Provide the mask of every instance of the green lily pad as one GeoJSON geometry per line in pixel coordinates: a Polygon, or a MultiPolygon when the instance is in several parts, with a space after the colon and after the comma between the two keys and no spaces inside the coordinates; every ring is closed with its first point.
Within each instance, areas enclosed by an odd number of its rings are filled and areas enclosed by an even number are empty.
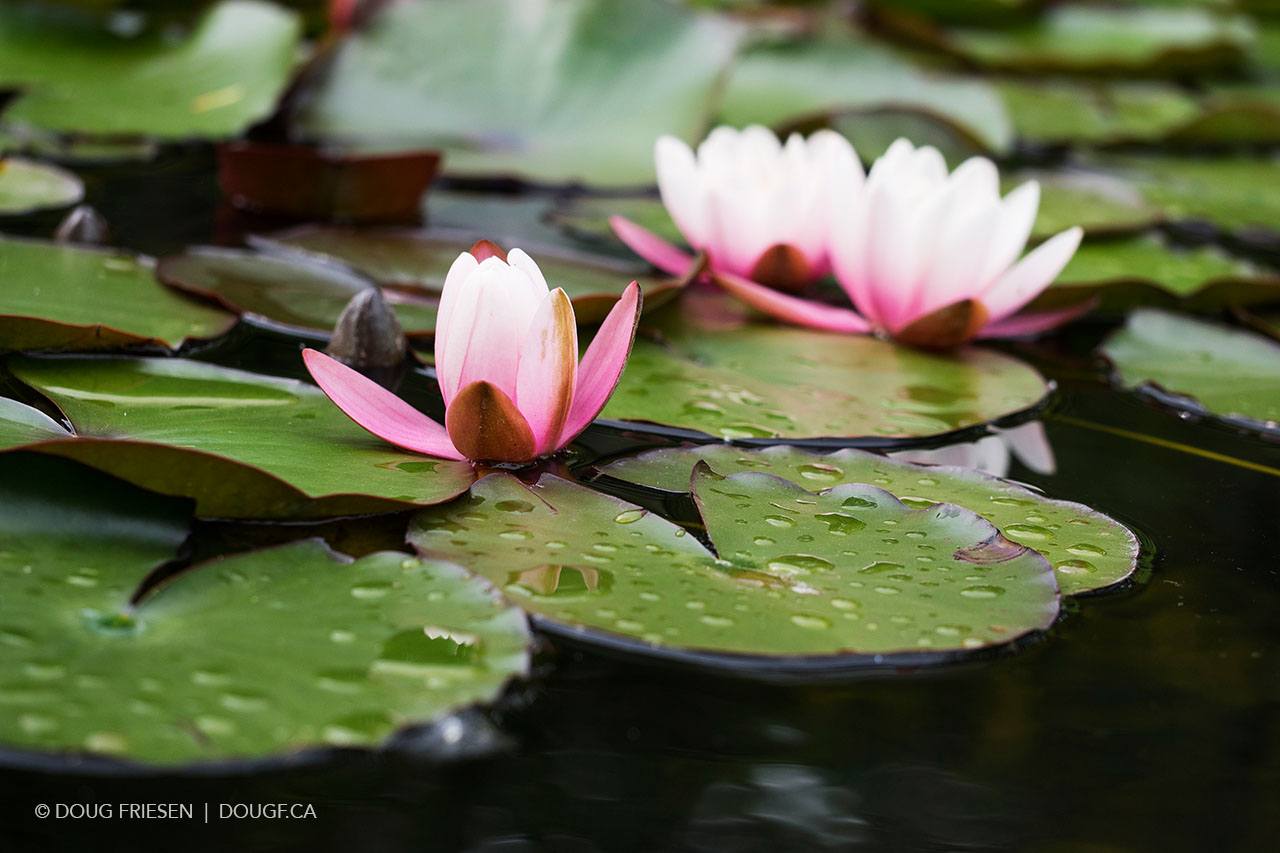
{"type": "Polygon", "coordinates": [[[1041,201],[1033,231],[1032,239],[1045,239],[1074,226],[1081,226],[1089,236],[1112,235],[1145,229],[1159,221],[1160,213],[1135,187],[1114,176],[1083,171],[1041,172],[1031,171],[1012,175],[1004,182],[1006,191],[1030,179],[1037,180],[1041,188],[1041,201]]]}
{"type": "Polygon", "coordinates": [[[1250,332],[1157,310],[1139,310],[1130,315],[1127,324],[1104,342],[1100,352],[1111,361],[1120,384],[1148,393],[1163,404],[1182,411],[1212,416],[1265,433],[1280,433],[1280,343],[1250,332]]]}
{"type": "MultiPolygon", "coordinates": [[[[0,746],[59,754],[91,754],[155,764],[254,758],[318,747],[379,744],[399,729],[429,722],[457,708],[495,698],[509,679],[527,672],[529,635],[523,616],[459,566],[381,551],[350,563],[315,540],[227,557],[191,568],[154,589],[138,588],[150,568],[171,557],[187,532],[181,516],[161,514],[118,485],[82,490],[95,482],[78,476],[69,495],[66,476],[42,482],[55,459],[18,467],[24,478],[3,480],[0,523],[7,540],[0,567],[5,593],[0,605],[0,635],[8,650],[0,698],[0,746]]],[[[9,475],[17,459],[0,460],[9,475]]]]}
{"type": "Polygon", "coordinates": [[[21,88],[24,93],[5,115],[6,121],[57,131],[108,136],[142,135],[165,138],[232,137],[271,113],[293,69],[302,28],[295,14],[259,0],[227,0],[211,8],[184,38],[174,39],[171,32],[147,32],[134,36],[111,33],[96,16],[28,3],[4,4],[0,9],[0,86],[21,88]]]}
{"type": "Polygon", "coordinates": [[[726,439],[866,438],[880,441],[938,435],[981,424],[1037,406],[1049,390],[1037,371],[1002,353],[973,346],[945,354],[924,352],[867,336],[840,335],[758,324],[715,330],[676,321],[663,326],[661,342],[638,337],[620,384],[601,416],[637,429],[648,423],[726,439]]]}
{"type": "Polygon", "coordinates": [[[73,174],[59,167],[14,157],[0,158],[0,215],[21,215],[40,210],[62,208],[76,204],[83,198],[84,190],[82,182],[73,174]]]}
{"type": "Polygon", "coordinates": [[[606,244],[612,249],[623,246],[613,233],[608,221],[611,216],[622,216],[638,224],[678,246],[684,243],[684,239],[660,200],[653,196],[574,196],[563,201],[547,213],[548,220],[574,239],[586,242],[606,244]]]}
{"type": "Polygon", "coordinates": [[[1173,220],[1204,220],[1231,232],[1257,227],[1277,232],[1280,219],[1280,196],[1272,189],[1280,183],[1280,159],[1273,157],[1229,157],[1209,158],[1117,156],[1099,160],[1098,164],[1137,186],[1148,200],[1173,220]]]}
{"type": "MultiPolygon", "coordinates": [[[[199,247],[161,260],[155,273],[162,282],[179,290],[215,301],[237,314],[251,313],[284,325],[325,333],[330,332],[350,299],[358,293],[375,285],[368,279],[340,265],[294,254],[272,255],[227,248],[199,247]]],[[[431,335],[434,330],[438,302],[432,295],[398,289],[384,291],[407,335],[431,335]]]]}
{"type": "Polygon", "coordinates": [[[1029,81],[1012,79],[999,82],[1000,93],[1011,116],[1016,134],[1021,139],[1044,143],[1110,143],[1161,140],[1201,115],[1201,107],[1194,97],[1173,84],[1150,81],[1072,81],[1056,79],[1029,81]]]}
{"type": "Polygon", "coordinates": [[[435,459],[398,450],[358,428],[313,385],[180,359],[101,358],[13,359],[9,365],[14,375],[52,399],[75,427],[76,437],[45,440],[22,447],[74,459],[159,493],[193,497],[201,516],[237,518],[310,518],[392,511],[450,500],[466,490],[475,477],[470,464],[435,459]]]}
{"type": "Polygon", "coordinates": [[[1100,297],[1102,311],[1115,313],[1142,304],[1182,305],[1208,310],[1220,310],[1224,305],[1260,303],[1280,299],[1280,276],[1210,246],[1191,248],[1171,246],[1155,235],[1142,235],[1126,239],[1088,242],[1082,245],[1053,286],[1034,303],[1036,310],[1075,304],[1091,295],[1100,297]]]}
{"type": "Polygon", "coordinates": [[[1038,551],[1053,564],[1062,594],[1072,595],[1112,586],[1128,578],[1135,571],[1139,545],[1135,535],[1118,522],[1081,504],[1050,499],[1019,485],[969,468],[912,464],[853,449],[822,455],[781,445],[758,450],[719,445],[654,450],[605,465],[599,472],[613,478],[669,492],[688,492],[693,468],[701,461],[723,477],[752,471],[778,476],[808,490],[861,482],[889,491],[907,506],[917,509],[942,503],[958,505],[989,520],[1009,539],[1038,551]]]}
{"type": "Polygon", "coordinates": [[[452,174],[510,174],[545,182],[579,181],[612,185],[643,185],[653,180],[652,141],[662,133],[675,133],[693,142],[706,128],[714,89],[738,45],[743,28],[727,18],[690,12],[678,4],[629,0],[567,0],[531,15],[524,0],[477,0],[463,4],[434,0],[427,2],[390,4],[359,32],[344,40],[321,84],[310,94],[298,123],[303,134],[367,148],[437,147],[446,152],[445,167],[452,174]]]}
{"type": "MultiPolygon", "coordinates": [[[[271,254],[299,256],[346,265],[389,288],[418,289],[439,293],[451,263],[475,240],[405,229],[361,229],[320,226],[304,226],[265,238],[254,238],[253,244],[271,254]]],[[[572,301],[579,324],[602,321],[632,279],[641,282],[646,309],[658,308],[678,294],[684,283],[677,280],[635,274],[635,267],[604,258],[573,254],[562,249],[522,245],[538,264],[550,286],[563,288],[572,301]]]]}
{"type": "Polygon", "coordinates": [[[988,68],[1046,72],[1127,73],[1182,74],[1226,69],[1241,65],[1256,36],[1248,17],[1222,14],[1199,8],[1102,7],[1085,5],[1054,6],[1032,24],[1005,29],[954,28],[946,32],[943,45],[969,61],[988,68]]]}
{"type": "Polygon", "coordinates": [[[1009,118],[995,89],[987,82],[924,71],[883,45],[846,35],[800,41],[757,45],[744,53],[734,65],[718,110],[718,120],[738,127],[753,123],[776,127],[789,126],[837,113],[884,111],[914,111],[945,122],[985,149],[999,153],[1008,150],[1013,140],[1009,118]]]}
{"type": "Polygon", "coordinates": [[[540,627],[581,640],[661,658],[741,668],[761,674],[860,666],[894,656],[934,655],[1000,644],[1051,625],[1058,611],[1058,593],[1050,565],[1036,552],[1003,539],[991,524],[964,509],[945,504],[914,511],[877,487],[845,484],[816,494],[769,475],[745,472],[725,479],[704,467],[694,473],[693,491],[716,555],[683,529],[638,507],[546,474],[532,488],[503,473],[478,481],[468,499],[414,516],[408,538],[422,554],[465,562],[533,616],[540,627]]]}
{"type": "Polygon", "coordinates": [[[188,340],[210,338],[222,334],[234,324],[235,318],[220,310],[173,293],[155,281],[152,261],[115,252],[11,238],[0,238],[0,351],[29,350],[102,350],[149,343],[174,348],[188,340]]]}

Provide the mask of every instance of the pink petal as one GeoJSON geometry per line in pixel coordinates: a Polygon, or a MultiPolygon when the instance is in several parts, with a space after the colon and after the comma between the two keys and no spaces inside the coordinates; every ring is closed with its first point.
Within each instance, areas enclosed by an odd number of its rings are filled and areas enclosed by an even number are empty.
{"type": "Polygon", "coordinates": [[[578,345],[575,315],[569,299],[562,289],[558,288],[547,295],[530,325],[521,346],[516,388],[516,406],[530,427],[534,439],[536,454],[541,455],[557,449],[557,442],[573,403],[578,357],[578,345]]]}
{"type": "Polygon", "coordinates": [[[977,295],[978,300],[985,306],[994,323],[1012,315],[1047,288],[1058,275],[1078,248],[1083,232],[1078,226],[1060,233],[1036,248],[996,280],[986,293],[977,295]]]}
{"type": "Polygon", "coordinates": [[[381,386],[356,371],[318,351],[307,348],[302,353],[308,371],[322,390],[339,409],[356,423],[374,435],[403,449],[451,460],[460,460],[464,458],[453,446],[444,427],[412,407],[381,386]]]}
{"type": "Polygon", "coordinates": [[[692,267],[693,257],[652,232],[621,216],[611,216],[608,222],[617,237],[643,259],[672,276],[684,277],[692,267]]]}
{"type": "Polygon", "coordinates": [[[1038,334],[1069,322],[1087,313],[1097,304],[1097,300],[1088,300],[1082,303],[1065,308],[1042,312],[1020,314],[987,324],[975,337],[982,339],[1024,337],[1038,334]]]}
{"type": "Polygon", "coordinates": [[[638,282],[632,281],[601,325],[579,364],[574,400],[558,443],[562,447],[585,429],[604,407],[617,385],[631,350],[642,307],[642,298],[638,282]]]}
{"type": "Polygon", "coordinates": [[[864,333],[870,331],[870,324],[862,316],[851,310],[803,299],[785,294],[744,278],[727,273],[716,273],[713,278],[727,291],[754,308],[790,323],[826,331],[846,333],[864,333]]]}

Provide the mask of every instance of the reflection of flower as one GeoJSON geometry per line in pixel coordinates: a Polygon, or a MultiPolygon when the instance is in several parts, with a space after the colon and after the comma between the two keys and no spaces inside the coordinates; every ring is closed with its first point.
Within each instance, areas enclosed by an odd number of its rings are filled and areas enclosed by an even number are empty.
{"type": "MultiPolygon", "coordinates": [[[[720,127],[700,146],[697,161],[683,144],[664,138],[658,145],[658,172],[664,203],[692,246],[708,253],[711,277],[744,302],[780,319],[818,329],[851,333],[878,332],[921,346],[950,347],[978,338],[1021,336],[1045,331],[1082,313],[1088,306],[1014,316],[1053,281],[1075,252],[1083,233],[1078,227],[1065,230],[1019,259],[1031,232],[1039,202],[1039,184],[1029,181],[1001,199],[997,169],[989,159],[974,156],[949,173],[941,154],[931,146],[918,148],[901,138],[865,174],[848,144],[839,145],[830,135],[815,134],[807,144],[795,136],[783,150],[768,132],[752,127],[740,134],[720,127]],[[779,292],[779,285],[791,290],[824,273],[828,264],[856,311],[779,292]]],[[[686,274],[692,261],[684,252],[630,221],[615,216],[610,222],[619,238],[644,258],[672,274],[686,274]]]]}
{"type": "Polygon", "coordinates": [[[442,458],[524,463],[562,448],[592,421],[612,394],[629,354],[639,316],[642,295],[633,281],[607,316],[579,364],[576,322],[572,305],[562,289],[550,290],[534,260],[517,248],[504,258],[497,248],[487,242],[459,255],[446,276],[437,319],[435,343],[436,373],[447,410],[443,427],[357,372],[314,350],[303,351],[306,366],[319,386],[340,409],[366,430],[399,447],[442,458]]]}
{"type": "Polygon", "coordinates": [[[1002,478],[1007,476],[1012,455],[1033,472],[1046,475],[1053,474],[1056,469],[1055,457],[1042,423],[1037,420],[1011,428],[993,428],[995,434],[986,436],[973,442],[967,442],[936,448],[895,452],[890,454],[893,458],[916,463],[971,468],[1002,478]]]}

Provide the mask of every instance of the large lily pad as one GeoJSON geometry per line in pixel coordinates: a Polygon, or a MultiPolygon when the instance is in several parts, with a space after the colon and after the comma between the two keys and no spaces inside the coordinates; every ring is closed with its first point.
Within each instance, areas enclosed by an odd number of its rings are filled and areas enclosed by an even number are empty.
{"type": "MultiPolygon", "coordinates": [[[[319,226],[304,226],[265,238],[254,238],[253,243],[266,252],[342,263],[387,287],[417,289],[439,293],[451,263],[477,239],[405,229],[361,229],[319,226]]],[[[646,310],[658,307],[677,295],[683,283],[676,280],[635,274],[635,268],[611,259],[574,254],[565,250],[521,245],[535,259],[551,287],[563,288],[572,301],[579,323],[600,322],[632,279],[641,282],[646,310]]]]}
{"type": "Polygon", "coordinates": [[[942,45],[972,62],[990,68],[1032,71],[1162,73],[1171,74],[1216,70],[1240,65],[1256,36],[1248,17],[1218,14],[1203,8],[1100,7],[1080,4],[1053,7],[1032,24],[1005,29],[956,28],[946,32],[942,45]]]}
{"type": "Polygon", "coordinates": [[[854,111],[912,110],[945,121],[988,151],[1005,152],[1013,141],[1009,119],[994,88],[984,81],[926,72],[884,46],[864,39],[832,36],[823,39],[760,45],[746,52],[733,66],[719,110],[719,120],[737,127],[752,123],[781,127],[833,114],[854,111]]]}
{"type": "Polygon", "coordinates": [[[1143,389],[1164,404],[1180,410],[1216,417],[1267,433],[1280,432],[1280,343],[1246,331],[1162,311],[1142,310],[1131,314],[1125,327],[1106,340],[1100,350],[1113,364],[1119,381],[1126,387],[1143,389]]]}
{"type": "Polygon", "coordinates": [[[1127,239],[1087,242],[1082,245],[1050,290],[1037,300],[1036,307],[1049,308],[1077,303],[1091,295],[1100,296],[1103,310],[1118,311],[1143,303],[1183,304],[1218,310],[1224,305],[1265,302],[1280,299],[1280,276],[1265,269],[1233,257],[1215,247],[1183,248],[1169,245],[1157,236],[1147,235],[1127,239]]]}
{"type": "Polygon", "coordinates": [[[144,344],[176,347],[188,339],[209,338],[223,333],[234,324],[234,317],[222,311],[173,293],[155,281],[152,261],[115,252],[0,237],[0,351],[43,349],[97,350],[144,344]]]}
{"type": "Polygon", "coordinates": [[[725,479],[704,467],[694,473],[693,492],[719,559],[686,531],[640,508],[546,474],[532,488],[503,473],[479,481],[466,501],[417,515],[411,524],[409,539],[422,553],[460,561],[491,580],[548,630],[649,655],[776,672],[818,666],[839,668],[881,661],[880,656],[963,651],[1002,643],[1051,625],[1059,606],[1052,569],[1040,554],[1003,539],[990,524],[967,510],[945,504],[913,511],[883,490],[865,485],[843,485],[815,494],[769,474],[743,473],[725,479]]]}
{"type": "Polygon", "coordinates": [[[463,4],[439,0],[389,4],[369,25],[342,44],[322,84],[312,93],[299,120],[302,133],[366,147],[437,147],[446,151],[446,170],[464,174],[513,174],[541,181],[583,181],[597,184],[641,185],[653,179],[652,143],[660,133],[674,133],[692,141],[702,134],[708,122],[713,90],[738,45],[742,29],[726,18],[690,12],[677,4],[644,0],[567,0],[532,11],[524,0],[476,0],[463,4]]]}
{"type": "Polygon", "coordinates": [[[109,32],[100,17],[34,3],[7,3],[0,7],[0,86],[21,88],[23,93],[4,118],[49,130],[113,136],[142,135],[169,138],[234,136],[271,113],[294,65],[301,29],[297,15],[259,0],[226,0],[209,9],[186,38],[174,40],[172,33],[149,32],[134,36],[109,32]]]}
{"type": "Polygon", "coordinates": [[[955,504],[977,513],[995,525],[1006,538],[1037,550],[1053,564],[1062,594],[1089,592],[1121,582],[1135,571],[1139,544],[1133,533],[1116,521],[1081,504],[1050,499],[1017,484],[969,468],[912,464],[849,448],[823,456],[785,445],[756,450],[719,445],[654,450],[602,466],[602,475],[669,492],[688,492],[692,469],[701,461],[723,477],[747,471],[776,475],[809,490],[862,482],[887,490],[912,509],[942,503],[955,504]]]}
{"type": "Polygon", "coordinates": [[[922,351],[865,336],[839,335],[759,324],[716,330],[699,328],[691,322],[669,322],[662,329],[661,341],[638,339],[619,386],[601,416],[638,428],[650,424],[727,439],[749,439],[862,438],[874,443],[949,433],[1035,407],[1049,390],[1037,371],[1004,354],[974,346],[945,354],[922,351]]]}
{"type": "MultiPolygon", "coordinates": [[[[340,265],[297,254],[272,255],[226,248],[202,247],[162,259],[156,272],[161,281],[182,291],[216,301],[231,311],[258,315],[280,324],[326,333],[332,330],[341,312],[354,295],[375,285],[372,281],[340,265]]],[[[429,294],[397,289],[384,292],[407,335],[429,335],[434,331],[437,301],[429,294]]]]}
{"type": "Polygon", "coordinates": [[[1280,183],[1280,159],[1273,157],[1222,157],[1214,158],[1111,156],[1099,163],[1138,186],[1150,202],[1163,210],[1167,218],[1205,220],[1229,231],[1258,228],[1276,231],[1280,219],[1280,196],[1272,189],[1280,183]]]}
{"type": "Polygon", "coordinates": [[[84,191],[82,182],[73,174],[59,167],[14,157],[2,157],[0,161],[0,215],[19,215],[45,209],[57,209],[75,204],[82,199],[84,191]]]}
{"type": "Polygon", "coordinates": [[[1012,175],[1005,182],[1006,192],[1029,179],[1037,180],[1041,188],[1041,201],[1033,229],[1033,239],[1045,239],[1074,226],[1082,226],[1088,236],[1111,235],[1141,230],[1158,222],[1161,217],[1160,211],[1146,200],[1140,191],[1129,183],[1110,175],[1081,171],[1042,172],[1033,171],[1012,175]]]}
{"type": "Polygon", "coordinates": [[[999,83],[999,91],[1010,113],[1016,134],[1023,139],[1043,143],[1107,143],[1161,140],[1201,116],[1201,105],[1183,89],[1170,83],[1150,81],[1072,81],[1057,79],[1029,81],[1010,79],[999,83]]]}
{"type": "Polygon", "coordinates": [[[528,635],[523,616],[459,566],[383,551],[349,563],[315,540],[233,556],[195,567],[132,600],[148,570],[171,556],[187,533],[182,518],[160,512],[117,484],[106,486],[50,467],[62,460],[17,461],[0,459],[0,525],[7,537],[1,561],[0,637],[8,651],[0,698],[0,743],[9,748],[59,753],[89,753],[151,763],[254,758],[318,746],[378,744],[399,728],[430,721],[458,707],[493,699],[510,678],[526,672],[528,635]]]}
{"type": "Polygon", "coordinates": [[[56,403],[75,427],[76,437],[48,439],[25,447],[49,454],[72,458],[159,493],[195,497],[199,515],[240,518],[320,517],[389,511],[446,501],[465,491],[475,477],[470,464],[439,460],[399,451],[356,426],[313,385],[185,360],[130,358],[100,359],[57,358],[12,360],[10,370],[56,403]]]}

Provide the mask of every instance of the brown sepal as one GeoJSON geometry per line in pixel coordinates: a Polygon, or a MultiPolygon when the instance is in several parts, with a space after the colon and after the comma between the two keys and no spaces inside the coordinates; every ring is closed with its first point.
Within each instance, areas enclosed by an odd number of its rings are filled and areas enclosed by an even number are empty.
{"type": "Polygon", "coordinates": [[[753,281],[781,291],[798,292],[809,283],[813,272],[803,253],[791,244],[775,244],[765,251],[756,261],[749,276],[753,281]]]}
{"type": "Polygon", "coordinates": [[[477,381],[466,386],[451,400],[446,412],[446,429],[456,449],[471,460],[515,463],[531,461],[535,458],[535,440],[530,427],[509,397],[500,389],[486,381],[477,381]]]}
{"type": "Polygon", "coordinates": [[[971,340],[987,322],[989,315],[984,306],[975,300],[965,299],[948,305],[918,319],[894,334],[896,340],[914,346],[931,349],[947,349],[959,346],[971,340]]]}

